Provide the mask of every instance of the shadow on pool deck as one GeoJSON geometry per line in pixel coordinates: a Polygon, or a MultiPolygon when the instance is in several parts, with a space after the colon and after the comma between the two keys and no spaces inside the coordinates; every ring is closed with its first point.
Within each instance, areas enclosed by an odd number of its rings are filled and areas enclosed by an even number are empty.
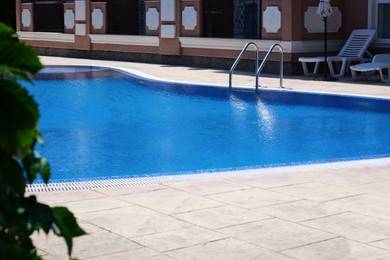
{"type": "MultiPolygon", "coordinates": [[[[277,175],[192,182],[125,187],[121,188],[37,193],[38,200],[53,205],[69,206],[89,235],[75,239],[73,255],[81,259],[309,259],[390,259],[390,163],[381,165],[369,164],[348,169],[303,172],[277,175]]],[[[228,76],[213,70],[191,70],[181,67],[164,67],[160,65],[42,57],[43,64],[85,64],[118,66],[134,69],[160,77],[176,80],[226,84],[228,76]]],[[[297,89],[340,92],[390,97],[390,88],[383,84],[358,83],[345,81],[325,82],[295,77],[286,79],[285,85],[297,89]]],[[[43,234],[35,235],[34,240],[44,259],[66,259],[65,243],[51,234],[48,238],[43,234]]],[[[242,74],[234,76],[237,83],[246,84],[254,78],[242,74]]],[[[266,84],[272,84],[278,77],[265,77],[266,84]]]]}

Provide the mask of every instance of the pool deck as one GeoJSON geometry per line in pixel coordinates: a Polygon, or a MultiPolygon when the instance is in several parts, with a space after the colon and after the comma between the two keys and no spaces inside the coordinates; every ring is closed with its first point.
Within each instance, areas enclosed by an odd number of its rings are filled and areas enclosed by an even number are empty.
{"type": "MultiPolygon", "coordinates": [[[[36,192],[38,200],[51,205],[63,205],[73,211],[81,225],[89,234],[74,240],[73,256],[83,259],[181,259],[235,259],[239,260],[248,259],[327,259],[331,260],[346,259],[390,259],[390,160],[374,160],[347,166],[323,169],[315,167],[303,170],[291,167],[290,172],[285,174],[258,174],[253,169],[247,177],[212,178],[199,180],[167,182],[124,187],[69,191],[36,192]]],[[[150,64],[50,57],[40,57],[45,65],[99,65],[120,67],[139,71],[153,76],[176,81],[197,82],[228,85],[228,75],[226,71],[150,64]]],[[[355,94],[383,97],[390,97],[390,86],[380,82],[377,77],[369,81],[353,82],[349,77],[335,82],[328,82],[301,77],[285,77],[284,87],[300,90],[355,94]]],[[[46,236],[42,233],[34,236],[34,241],[44,259],[67,259],[65,242],[53,235],[46,236]]],[[[244,72],[233,76],[234,85],[253,86],[253,77],[244,72]]],[[[278,76],[260,77],[260,85],[270,87],[278,87],[278,76]]]]}

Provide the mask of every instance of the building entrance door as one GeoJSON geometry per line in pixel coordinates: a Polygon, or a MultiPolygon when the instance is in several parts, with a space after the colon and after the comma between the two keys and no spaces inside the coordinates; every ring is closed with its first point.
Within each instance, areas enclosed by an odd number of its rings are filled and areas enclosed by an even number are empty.
{"type": "Polygon", "coordinates": [[[139,0],[108,0],[107,7],[107,34],[120,34],[139,35],[139,0]]]}
{"type": "Polygon", "coordinates": [[[203,0],[203,36],[207,37],[211,37],[232,38],[233,36],[233,0],[222,0],[224,1],[216,0],[203,0]]]}
{"type": "Polygon", "coordinates": [[[62,0],[58,1],[34,1],[34,31],[41,32],[57,32],[61,33],[64,32],[64,14],[63,1],[62,0]]]}
{"type": "Polygon", "coordinates": [[[234,0],[234,17],[233,21],[234,25],[234,38],[257,39],[261,39],[261,30],[260,28],[261,14],[260,10],[261,6],[261,0],[234,0]]]}

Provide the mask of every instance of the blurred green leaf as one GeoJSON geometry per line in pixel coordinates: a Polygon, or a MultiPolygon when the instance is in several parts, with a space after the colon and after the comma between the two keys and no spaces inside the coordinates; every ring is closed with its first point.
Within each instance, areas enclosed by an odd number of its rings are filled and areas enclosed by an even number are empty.
{"type": "Polygon", "coordinates": [[[41,260],[42,258],[36,255],[36,252],[32,251],[21,246],[16,244],[10,244],[0,240],[0,259],[8,260],[12,259],[19,260],[41,260]]]}
{"type": "Polygon", "coordinates": [[[4,40],[7,39],[12,39],[15,34],[16,34],[14,30],[10,27],[5,25],[4,23],[0,23],[0,39],[4,40]]]}
{"type": "Polygon", "coordinates": [[[24,194],[25,186],[25,180],[23,175],[23,171],[20,164],[16,161],[14,157],[10,156],[0,153],[0,182],[1,192],[7,195],[12,196],[18,196],[24,194]]]}
{"type": "Polygon", "coordinates": [[[71,255],[72,247],[73,246],[72,241],[74,237],[80,236],[86,234],[86,233],[78,224],[75,217],[74,216],[67,208],[63,207],[53,207],[52,210],[54,219],[54,223],[57,227],[60,233],[57,233],[57,235],[64,237],[68,247],[68,252],[69,256],[71,255]]]}
{"type": "Polygon", "coordinates": [[[48,183],[50,176],[50,166],[48,161],[44,158],[37,152],[30,152],[24,157],[22,161],[24,168],[26,172],[28,181],[31,183],[36,179],[38,172],[41,176],[45,183],[48,183]]]}
{"type": "Polygon", "coordinates": [[[27,213],[30,218],[33,225],[34,230],[39,230],[39,228],[42,228],[46,234],[48,234],[51,228],[54,221],[54,220],[51,208],[47,205],[37,202],[36,198],[35,196],[31,196],[26,198],[26,209],[27,213]]]}
{"type": "Polygon", "coordinates": [[[31,82],[29,75],[29,73],[25,72],[25,71],[14,68],[9,67],[0,65],[0,79],[7,81],[14,82],[21,80],[31,82]]]}
{"type": "Polygon", "coordinates": [[[41,176],[45,183],[48,183],[51,173],[50,166],[48,160],[44,158],[41,158],[40,162],[39,171],[41,175],[41,176]]]}
{"type": "Polygon", "coordinates": [[[42,145],[44,144],[44,140],[42,135],[40,131],[37,131],[36,133],[36,137],[35,135],[37,143],[42,145]]]}
{"type": "Polygon", "coordinates": [[[30,151],[23,159],[22,161],[28,182],[31,183],[36,179],[38,171],[39,171],[39,166],[38,164],[39,160],[40,159],[35,157],[35,153],[30,151]]]}
{"type": "Polygon", "coordinates": [[[0,77],[7,77],[3,80],[14,81],[18,79],[29,80],[28,75],[33,74],[39,71],[43,66],[39,60],[38,56],[33,48],[22,43],[16,42],[9,40],[0,40],[0,50],[8,50],[0,53],[0,70],[3,73],[0,73],[0,77]]]}
{"type": "Polygon", "coordinates": [[[39,116],[38,107],[32,96],[28,94],[27,90],[17,83],[21,80],[30,81],[30,76],[38,71],[43,67],[33,48],[17,41],[13,30],[0,23],[0,259],[42,259],[37,255],[37,251],[30,237],[34,231],[44,230],[47,234],[51,229],[58,235],[64,237],[67,244],[69,256],[71,255],[73,238],[85,234],[70,211],[63,207],[52,208],[37,201],[35,196],[25,197],[26,181],[33,182],[39,173],[46,184],[50,179],[50,167],[49,162],[33,149],[36,143],[43,144],[43,138],[37,127],[39,116]]]}
{"type": "Polygon", "coordinates": [[[34,143],[34,139],[37,134],[37,130],[35,128],[38,122],[39,114],[37,105],[33,99],[26,90],[15,83],[5,81],[1,81],[0,88],[0,149],[6,151],[11,154],[16,154],[34,143]]]}

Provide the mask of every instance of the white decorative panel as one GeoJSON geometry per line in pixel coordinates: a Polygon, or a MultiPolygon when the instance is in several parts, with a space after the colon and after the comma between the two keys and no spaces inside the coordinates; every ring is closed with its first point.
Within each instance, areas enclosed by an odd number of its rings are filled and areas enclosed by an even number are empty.
{"type": "Polygon", "coordinates": [[[86,35],[86,24],[76,24],[75,33],[77,35],[86,35]]]}
{"type": "Polygon", "coordinates": [[[21,16],[22,16],[22,23],[23,27],[29,27],[31,24],[31,14],[29,9],[23,9],[21,16]]]}
{"type": "Polygon", "coordinates": [[[161,12],[161,21],[175,21],[175,15],[176,11],[175,4],[175,0],[160,0],[161,12]]]}
{"type": "Polygon", "coordinates": [[[66,9],[65,13],[64,14],[64,24],[66,29],[73,29],[73,28],[75,24],[75,15],[73,10],[71,9],[66,9]]]}
{"type": "Polygon", "coordinates": [[[277,33],[281,27],[281,12],[277,6],[267,6],[267,7],[263,13],[263,27],[267,33],[277,33]]]}
{"type": "MultiPolygon", "coordinates": [[[[324,32],[324,23],[322,17],[320,17],[317,13],[317,7],[309,7],[305,13],[304,16],[304,26],[310,34],[311,33],[320,33],[324,32]]],[[[342,15],[338,8],[333,6],[332,11],[333,11],[331,15],[327,18],[327,31],[330,32],[338,32],[341,27],[342,15]]]]}
{"type": "Polygon", "coordinates": [[[157,30],[159,25],[159,14],[157,8],[149,8],[146,13],[146,26],[147,26],[149,30],[157,30]]]}
{"type": "Polygon", "coordinates": [[[104,15],[102,9],[98,8],[95,8],[92,13],[92,25],[94,29],[98,29],[98,30],[103,28],[104,19],[104,15]]]}
{"type": "Polygon", "coordinates": [[[78,21],[82,21],[86,20],[86,4],[85,0],[77,0],[75,1],[76,19],[78,21]]]}
{"type": "Polygon", "coordinates": [[[162,38],[175,38],[176,25],[175,27],[175,25],[161,25],[161,29],[160,36],[162,38]]]}
{"type": "Polygon", "coordinates": [[[197,25],[197,11],[196,11],[194,6],[186,6],[182,12],[182,24],[185,30],[194,30],[197,25]]]}

